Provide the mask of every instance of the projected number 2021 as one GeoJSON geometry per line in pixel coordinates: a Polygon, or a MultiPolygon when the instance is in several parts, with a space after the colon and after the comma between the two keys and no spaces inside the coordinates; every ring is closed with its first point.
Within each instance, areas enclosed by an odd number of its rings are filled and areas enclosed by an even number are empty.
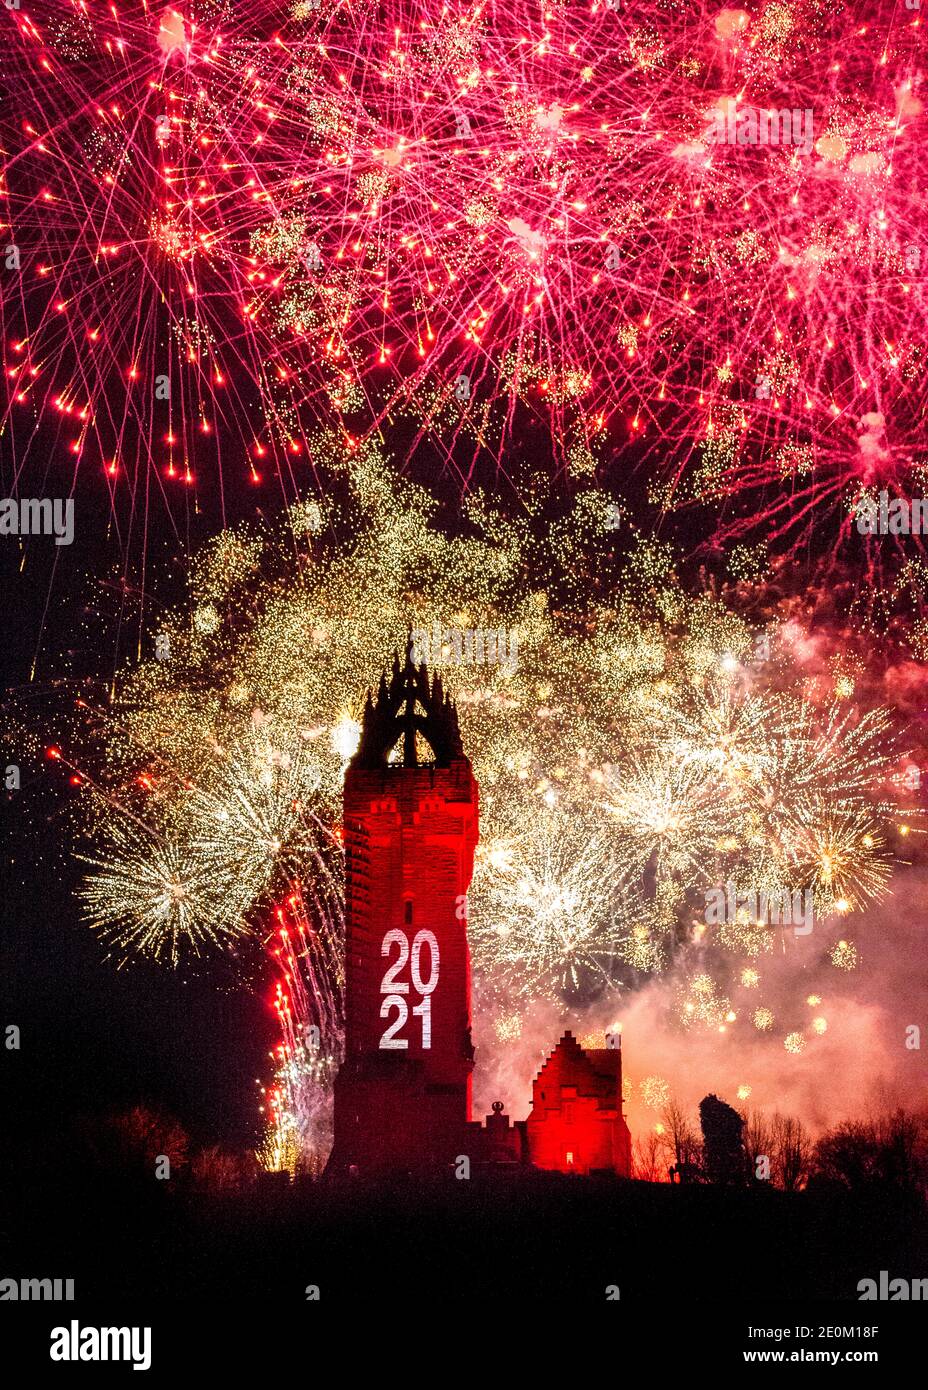
{"type": "Polygon", "coordinates": [[[432,931],[420,930],[414,937],[411,947],[406,933],[399,929],[392,929],[384,935],[380,954],[389,958],[396,952],[396,957],[388,967],[381,982],[381,992],[384,996],[380,1009],[380,1018],[387,1020],[395,1013],[382,1035],[379,1044],[381,1050],[409,1049],[409,1038],[401,1035],[409,1022],[410,1010],[407,998],[410,994],[410,982],[403,977],[408,965],[413,995],[418,995],[420,1001],[411,1008],[413,1018],[419,1020],[421,1028],[421,1045],[423,1049],[431,1049],[431,996],[438,983],[440,959],[437,939],[432,931]],[[427,977],[423,978],[423,965],[428,970],[427,977]],[[423,956],[423,947],[427,948],[425,962],[423,956]]]}

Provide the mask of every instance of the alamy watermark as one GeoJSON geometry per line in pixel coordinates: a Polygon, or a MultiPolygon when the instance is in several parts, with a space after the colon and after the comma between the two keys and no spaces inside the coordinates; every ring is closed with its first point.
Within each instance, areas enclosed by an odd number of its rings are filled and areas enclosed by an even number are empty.
{"type": "Polygon", "coordinates": [[[813,112],[811,108],[786,108],[771,110],[742,106],[730,98],[717,106],[703,138],[710,143],[744,146],[793,146],[802,154],[811,156],[814,146],[813,112]]]}
{"type": "Polygon", "coordinates": [[[74,1301],[74,1278],[0,1278],[0,1301],[74,1301]]]}
{"type": "Polygon", "coordinates": [[[730,880],[723,888],[713,888],[706,891],[705,921],[709,925],[733,924],[746,918],[753,922],[792,926],[796,936],[808,935],[813,931],[814,913],[813,893],[811,889],[799,890],[764,891],[750,890],[741,893],[730,880]]]}
{"type": "Polygon", "coordinates": [[[903,1278],[890,1279],[887,1271],[881,1269],[878,1282],[872,1278],[865,1278],[858,1282],[857,1288],[860,1301],[928,1301],[928,1278],[910,1280],[903,1278]]]}
{"type": "Polygon", "coordinates": [[[518,635],[515,630],[443,629],[436,621],[430,633],[427,629],[414,629],[411,634],[413,658],[416,663],[436,667],[447,665],[495,665],[512,674],[516,672],[518,660],[518,635]]]}
{"type": "Polygon", "coordinates": [[[0,500],[0,536],[54,535],[56,545],[70,545],[74,538],[74,499],[23,499],[5,498],[0,500]]]}
{"type": "Polygon", "coordinates": [[[57,1362],[86,1361],[98,1362],[115,1361],[131,1362],[134,1370],[148,1370],[151,1365],[151,1327],[103,1327],[81,1326],[77,1319],[71,1319],[69,1326],[58,1326],[51,1329],[50,1359],[57,1362]]]}
{"type": "Polygon", "coordinates": [[[860,534],[921,535],[928,533],[928,498],[914,498],[910,500],[900,497],[890,499],[886,490],[882,490],[877,498],[869,497],[862,498],[855,507],[857,529],[860,534]]]}

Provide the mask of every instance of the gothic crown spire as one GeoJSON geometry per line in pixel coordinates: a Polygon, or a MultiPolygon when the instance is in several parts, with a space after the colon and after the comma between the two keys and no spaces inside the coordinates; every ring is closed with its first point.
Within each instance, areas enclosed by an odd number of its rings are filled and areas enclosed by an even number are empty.
{"type": "Polygon", "coordinates": [[[440,675],[436,674],[431,682],[425,661],[417,666],[413,659],[413,642],[410,634],[403,666],[395,652],[389,683],[385,674],[381,675],[375,699],[368,689],[359,746],[351,762],[353,768],[373,769],[386,767],[393,747],[402,739],[402,767],[419,767],[416,754],[416,734],[420,733],[432,748],[435,765],[446,766],[454,759],[463,757],[463,748],[455,704],[444,691],[440,675]]]}

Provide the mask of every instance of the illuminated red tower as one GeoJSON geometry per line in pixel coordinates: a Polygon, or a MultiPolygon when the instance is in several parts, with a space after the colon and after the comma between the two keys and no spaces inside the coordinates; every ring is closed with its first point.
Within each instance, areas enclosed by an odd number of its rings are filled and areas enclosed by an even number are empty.
{"type": "Polygon", "coordinates": [[[347,770],[344,787],[344,821],[346,864],[346,1056],[334,1087],[334,1145],[329,1173],[421,1170],[451,1164],[458,1155],[471,1113],[471,1072],[470,962],[466,933],[466,901],[478,835],[478,788],[461,743],[456,710],[437,677],[431,683],[425,665],[416,668],[408,654],[403,668],[395,657],[390,683],[382,676],[375,701],[368,693],[359,747],[347,770]]]}

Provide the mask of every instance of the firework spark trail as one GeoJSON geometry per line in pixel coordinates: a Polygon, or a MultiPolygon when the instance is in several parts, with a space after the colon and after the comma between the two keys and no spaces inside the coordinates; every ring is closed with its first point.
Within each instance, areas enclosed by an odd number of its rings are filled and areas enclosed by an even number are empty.
{"type": "Polygon", "coordinates": [[[343,1055],[342,922],[312,922],[297,888],[275,913],[277,924],[270,953],[279,973],[273,1003],[281,1031],[281,1041],[273,1050],[274,1077],[269,1087],[261,1087],[267,1124],[258,1158],[269,1171],[300,1170],[318,1173],[328,1154],[332,1136],[332,1085],[343,1055]]]}
{"type": "MultiPolygon", "coordinates": [[[[617,488],[633,463],[646,466],[655,505],[722,504],[719,541],[754,535],[790,549],[822,523],[832,544],[851,539],[854,507],[870,490],[911,488],[920,475],[927,299],[918,229],[924,224],[926,179],[920,22],[887,2],[833,13],[817,0],[747,11],[651,2],[630,13],[601,5],[463,4],[433,9],[405,0],[378,6],[320,0],[319,6],[184,4],[167,20],[156,6],[59,3],[48,22],[17,11],[8,71],[24,119],[3,128],[9,233],[26,255],[22,278],[3,311],[16,473],[34,468],[49,415],[62,422],[62,441],[119,496],[153,471],[167,498],[176,479],[213,492],[273,469],[288,500],[313,475],[308,433],[320,419],[357,440],[406,417],[416,435],[465,478],[480,450],[500,460],[523,412],[548,422],[556,462],[582,473],[618,449],[617,488]],[[719,140],[718,121],[784,108],[813,113],[812,148],[719,140]],[[170,398],[155,399],[157,378],[170,378],[170,398]]],[[[867,549],[875,573],[891,552],[867,549]]]]}

